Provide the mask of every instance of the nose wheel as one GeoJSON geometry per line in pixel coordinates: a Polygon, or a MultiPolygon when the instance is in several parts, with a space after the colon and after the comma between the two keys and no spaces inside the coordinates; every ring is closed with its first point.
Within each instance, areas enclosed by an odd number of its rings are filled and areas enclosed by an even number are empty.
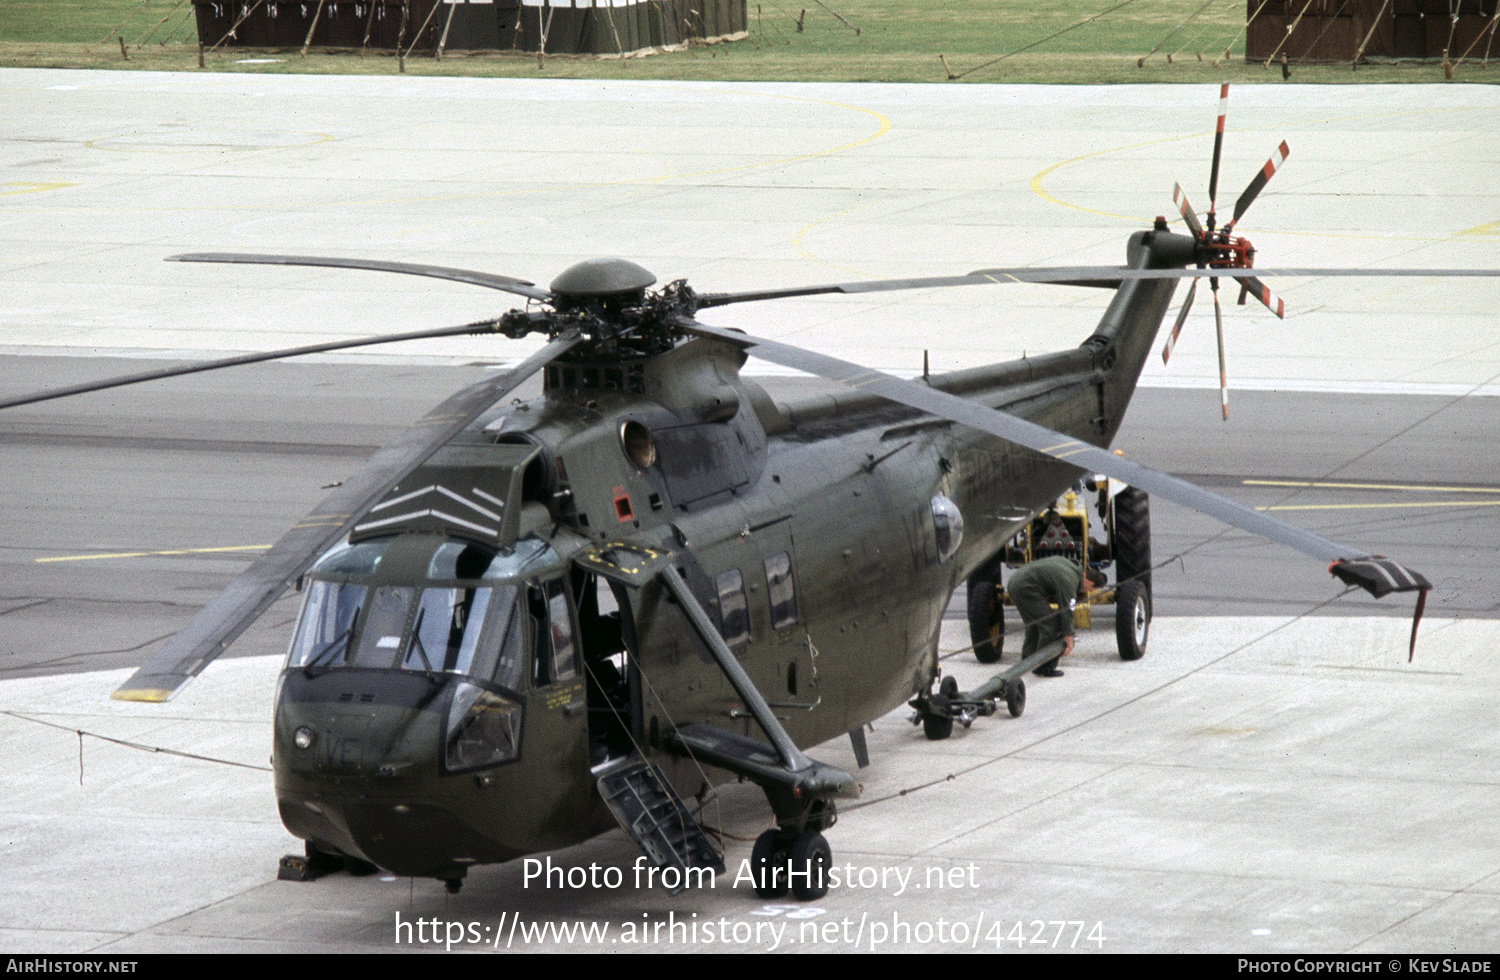
{"type": "Polygon", "coordinates": [[[823,835],[814,829],[792,834],[777,828],[763,832],[757,839],[751,855],[751,867],[757,896],[766,899],[783,898],[790,892],[801,902],[823,898],[828,893],[828,873],[832,863],[831,848],[823,835]]]}

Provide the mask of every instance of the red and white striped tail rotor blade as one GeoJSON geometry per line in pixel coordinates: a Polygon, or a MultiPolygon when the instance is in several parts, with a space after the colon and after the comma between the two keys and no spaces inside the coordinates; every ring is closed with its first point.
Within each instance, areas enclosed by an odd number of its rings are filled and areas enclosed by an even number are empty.
{"type": "Polygon", "coordinates": [[[1186,320],[1194,299],[1199,279],[1194,278],[1175,323],[1162,352],[1163,363],[1167,364],[1186,320]]]}
{"type": "Polygon", "coordinates": [[[1213,216],[1216,211],[1217,188],[1228,103],[1229,83],[1221,84],[1221,89],[1217,121],[1209,187],[1210,201],[1209,215],[1213,216]]]}
{"type": "Polygon", "coordinates": [[[1173,199],[1184,221],[1195,239],[1202,241],[1203,237],[1203,227],[1188,200],[1179,183],[1174,183],[1173,199]]]}
{"type": "Polygon", "coordinates": [[[1253,276],[1240,277],[1236,276],[1236,280],[1241,284],[1241,293],[1239,302],[1242,306],[1247,295],[1252,296],[1264,305],[1271,312],[1279,318],[1284,319],[1284,301],[1267,287],[1263,281],[1253,276]]]}
{"type": "Polygon", "coordinates": [[[1237,201],[1232,218],[1226,227],[1226,231],[1234,226],[1247,210],[1270,179],[1285,161],[1290,153],[1287,141],[1282,141],[1277,150],[1255,176],[1237,201]]]}
{"type": "Polygon", "coordinates": [[[1214,289],[1213,295],[1215,314],[1222,411],[1223,420],[1227,422],[1228,416],[1228,400],[1227,377],[1222,312],[1218,290],[1214,289]]]}

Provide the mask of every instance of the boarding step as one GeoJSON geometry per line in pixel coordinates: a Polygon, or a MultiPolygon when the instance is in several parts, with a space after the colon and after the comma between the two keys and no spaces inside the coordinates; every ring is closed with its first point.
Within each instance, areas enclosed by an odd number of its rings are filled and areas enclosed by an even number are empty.
{"type": "Polygon", "coordinates": [[[685,872],[690,868],[712,868],[716,875],[725,872],[723,858],[677,795],[658,767],[637,757],[617,764],[598,777],[599,792],[622,827],[659,870],[675,868],[676,874],[664,874],[659,878],[670,895],[685,889],[691,876],[685,872]]]}

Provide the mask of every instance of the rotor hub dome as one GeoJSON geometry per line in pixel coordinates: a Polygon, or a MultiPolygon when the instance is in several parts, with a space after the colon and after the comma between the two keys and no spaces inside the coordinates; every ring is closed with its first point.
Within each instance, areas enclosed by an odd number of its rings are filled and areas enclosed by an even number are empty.
{"type": "Polygon", "coordinates": [[[640,293],[656,282],[656,277],[646,269],[635,263],[619,258],[588,259],[569,267],[552,281],[549,288],[554,295],[571,299],[607,298],[640,293]]]}

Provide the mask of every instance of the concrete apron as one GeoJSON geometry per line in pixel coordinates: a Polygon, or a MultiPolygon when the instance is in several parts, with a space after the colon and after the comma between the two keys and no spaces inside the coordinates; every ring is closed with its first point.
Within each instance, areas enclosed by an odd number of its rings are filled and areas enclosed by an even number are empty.
{"type": "MultiPolygon", "coordinates": [[[[750,850],[747,841],[728,841],[726,880],[675,896],[634,880],[636,851],[619,831],[552,855],[553,883],[523,862],[474,869],[459,896],[446,897],[439,882],[337,874],[308,885],[275,880],[277,857],[298,847],[277,819],[271,781],[266,766],[278,657],[220,660],[168,705],[111,702],[107,696],[128,670],[0,681],[0,727],[10,764],[1,812],[9,887],[0,898],[0,945],[25,951],[267,950],[441,948],[451,936],[410,933],[410,922],[433,917],[466,924],[456,947],[493,949],[493,930],[520,921],[513,949],[772,948],[807,949],[1018,949],[1103,949],[1111,951],[1484,950],[1500,941],[1492,909],[1500,891],[1500,782],[1492,721],[1500,671],[1484,653],[1500,642],[1500,622],[1428,621],[1414,665],[1405,664],[1407,624],[1395,619],[1186,618],[1157,620],[1146,658],[1122,664],[1107,627],[1083,631],[1064,680],[1031,679],[1027,713],[979,720],[946,742],[927,742],[899,710],[874,725],[862,798],[828,835],[847,882],[811,906],[768,904],[732,878],[750,850]],[[614,930],[587,940],[533,932],[577,922],[614,930]],[[212,758],[211,762],[126,748],[94,734],[212,758]],[[722,921],[721,934],[670,932],[671,923],[722,921]],[[632,945],[622,929],[660,922],[660,933],[632,945]],[[865,921],[863,939],[839,925],[865,921]],[[618,888],[600,875],[618,868],[618,888]]],[[[738,838],[753,838],[768,820],[759,792],[731,784],[706,819],[738,838]]],[[[967,688],[994,671],[961,652],[946,663],[967,688]]],[[[838,740],[813,752],[830,763],[853,766],[849,745],[838,740]]],[[[957,622],[944,632],[944,650],[966,646],[957,622]]]]}
{"type": "MultiPolygon", "coordinates": [[[[0,708],[59,726],[0,715],[5,758],[0,946],[30,951],[385,949],[433,938],[415,919],[463,923],[458,946],[572,949],[584,940],[531,934],[538,923],[608,925],[595,949],[724,948],[685,924],[709,922],[742,949],[1483,950],[1499,946],[1500,801],[1493,621],[1429,621],[1411,667],[1401,619],[1159,619],[1145,660],[1121,664],[1107,628],[1084,633],[1062,680],[1031,682],[1025,716],[986,719],[932,744],[898,712],[875,725],[864,799],[828,836],[852,883],[809,907],[768,906],[731,881],[675,897],[631,881],[636,851],[617,833],[552,856],[557,866],[622,868],[622,888],[542,888],[521,862],[477,870],[453,899],[437,883],[334,876],[309,885],[275,881],[276,858],[297,845],[279,826],[269,773],[83,739],[81,779],[78,730],[258,767],[266,764],[277,657],[220,661],[169,705],[109,702],[121,671],[0,682],[0,708]]],[[[1119,262],[1127,234],[1170,210],[1173,181],[1204,211],[1215,87],[1040,87],[642,83],[216,75],[4,70],[6,180],[0,188],[0,283],[15,300],[0,310],[7,352],[198,356],[466,322],[510,308],[509,298],[454,284],[326,270],[165,264],[163,256],[196,249],[341,254],[486,269],[546,282],[576,259],[618,253],[708,291],[955,272],[983,266],[1119,262]]],[[[1233,90],[1221,208],[1284,137],[1293,154],[1241,225],[1264,265],[1500,266],[1499,93],[1489,86],[1313,87],[1258,85],[1233,90]]],[[[1246,388],[1494,395],[1500,352],[1491,330],[1500,284],[1469,281],[1295,280],[1274,284],[1292,315],[1279,322],[1257,305],[1226,306],[1231,381],[1246,388]]],[[[1066,346],[1086,337],[1106,299],[1099,292],[1016,286],[731,306],[704,318],[915,375],[928,348],[935,372],[1066,346]]],[[[1211,313],[1203,295],[1168,368],[1149,363],[1145,384],[1217,385],[1211,313]]],[[[353,359],[514,362],[531,346],[455,339],[353,359]]],[[[758,791],[730,785],[707,821],[751,838],[767,821],[758,791]]],[[[948,663],[968,689],[994,672],[961,653],[948,663]]],[[[854,765],[846,742],[815,751],[833,765],[854,765]]],[[[750,845],[729,841],[731,870],[750,845]]],[[[968,645],[950,628],[945,649],[968,645]]]]}
{"type": "MultiPolygon", "coordinates": [[[[0,312],[9,351],[159,354],[254,350],[466,322],[514,307],[513,297],[452,283],[336,270],[164,264],[166,255],[207,250],[357,255],[476,268],[547,282],[575,260],[619,254],[706,291],[962,272],[983,266],[1119,263],[1127,235],[1172,210],[1175,181],[1204,213],[1217,86],[979,86],[844,84],[739,84],[88,72],[0,69],[7,107],[0,209],[0,283],[21,299],[0,312]]],[[[1239,226],[1266,266],[1500,266],[1500,91],[1483,85],[1323,86],[1243,85],[1232,90],[1219,205],[1226,210],[1282,138],[1292,153],[1239,226]]],[[[1269,283],[1287,302],[1287,320],[1224,294],[1231,381],[1242,387],[1430,393],[1495,392],[1500,353],[1489,327],[1500,289],[1494,281],[1282,279],[1269,283]]],[[[1014,285],[808,299],[714,309],[704,319],[835,353],[857,352],[870,366],[915,375],[927,349],[935,372],[1076,344],[1090,331],[1108,297],[1102,290],[1014,285]]],[[[1169,367],[1148,362],[1146,384],[1217,386],[1211,305],[1205,288],[1169,367]]],[[[535,344],[460,337],[344,356],[513,362],[535,344]]]]}

